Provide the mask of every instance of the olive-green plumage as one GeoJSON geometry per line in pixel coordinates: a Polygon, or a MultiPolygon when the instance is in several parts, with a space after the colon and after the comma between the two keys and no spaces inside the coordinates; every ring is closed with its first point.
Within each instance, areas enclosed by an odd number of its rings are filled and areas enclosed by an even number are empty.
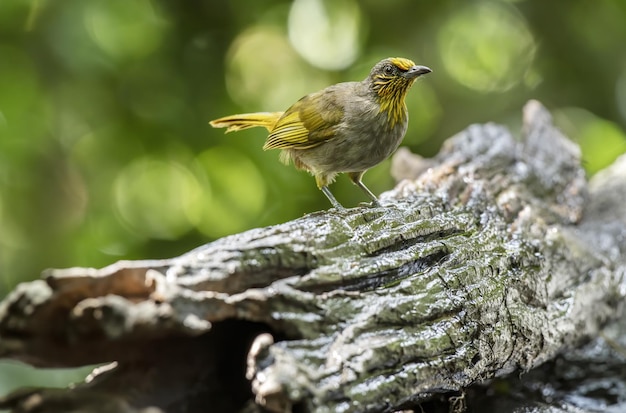
{"type": "Polygon", "coordinates": [[[376,64],[367,78],[360,82],[348,82],[336,84],[302,98],[284,112],[265,112],[227,116],[210,122],[213,127],[226,127],[228,132],[260,126],[265,127],[270,133],[263,149],[281,149],[281,160],[286,163],[293,162],[296,168],[309,171],[315,177],[317,185],[329,199],[335,208],[342,209],[341,205],[333,196],[328,187],[339,173],[347,173],[353,182],[358,186],[377,204],[377,197],[360,181],[365,171],[381,162],[393,153],[405,135],[408,123],[408,113],[405,102],[405,95],[417,77],[432,72],[428,67],[415,65],[412,61],[402,58],[387,58],[376,64]]]}

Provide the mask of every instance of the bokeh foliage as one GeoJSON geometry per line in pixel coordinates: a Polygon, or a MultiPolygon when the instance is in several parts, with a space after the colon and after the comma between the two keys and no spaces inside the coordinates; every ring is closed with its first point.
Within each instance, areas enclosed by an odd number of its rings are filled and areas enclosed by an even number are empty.
{"type": "MultiPolygon", "coordinates": [[[[236,112],[284,110],[302,95],[336,82],[363,79],[376,61],[389,56],[405,56],[434,70],[409,92],[410,127],[404,144],[422,155],[434,155],[444,139],[475,122],[498,121],[519,130],[522,105],[532,97],[547,104],[566,133],[580,143],[590,175],[626,151],[626,4],[623,0],[483,1],[347,0],[215,0],[170,2],[153,0],[1,0],[0,9],[0,298],[19,281],[34,279],[45,267],[102,266],[121,259],[170,257],[221,236],[298,217],[330,206],[308,175],[277,163],[278,153],[261,151],[266,132],[256,129],[229,135],[209,127],[208,120],[236,112]]],[[[377,194],[392,186],[388,161],[366,173],[365,182],[377,194]]],[[[347,207],[365,200],[359,190],[341,176],[331,189],[347,207]]]]}

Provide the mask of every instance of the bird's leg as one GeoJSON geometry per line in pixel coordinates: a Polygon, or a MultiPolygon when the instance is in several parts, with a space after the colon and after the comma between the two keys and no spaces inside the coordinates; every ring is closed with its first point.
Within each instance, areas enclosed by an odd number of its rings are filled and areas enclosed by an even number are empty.
{"type": "Polygon", "coordinates": [[[324,193],[331,203],[335,209],[340,210],[346,209],[338,202],[329,189],[328,186],[332,182],[334,178],[334,174],[330,176],[322,174],[314,174],[316,182],[319,189],[324,193]]]}
{"type": "Polygon", "coordinates": [[[349,176],[353,183],[366,193],[373,203],[373,206],[380,206],[378,199],[363,183],[361,179],[365,171],[359,172],[352,172],[348,173],[349,176]]]}
{"type": "Polygon", "coordinates": [[[335,209],[339,210],[343,210],[345,209],[336,199],[332,194],[328,187],[323,185],[320,189],[327,197],[335,209]]]}
{"type": "Polygon", "coordinates": [[[320,188],[320,189],[328,199],[335,209],[340,210],[340,211],[344,209],[345,209],[335,198],[326,185],[320,188]]]}

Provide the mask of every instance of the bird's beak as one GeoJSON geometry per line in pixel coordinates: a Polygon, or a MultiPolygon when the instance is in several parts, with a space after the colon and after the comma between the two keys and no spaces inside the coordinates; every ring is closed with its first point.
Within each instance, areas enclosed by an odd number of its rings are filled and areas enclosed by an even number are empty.
{"type": "Polygon", "coordinates": [[[422,75],[427,74],[432,72],[433,71],[429,68],[425,66],[421,66],[415,65],[417,66],[412,66],[409,70],[405,72],[405,77],[410,78],[416,78],[422,75]]]}

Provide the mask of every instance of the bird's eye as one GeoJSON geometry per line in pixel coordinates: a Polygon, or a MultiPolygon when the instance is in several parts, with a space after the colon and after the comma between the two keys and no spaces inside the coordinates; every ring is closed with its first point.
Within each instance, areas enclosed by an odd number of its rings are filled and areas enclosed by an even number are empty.
{"type": "Polygon", "coordinates": [[[392,75],[394,71],[393,68],[393,66],[389,64],[388,64],[384,66],[383,69],[384,74],[388,75],[392,75]]]}

